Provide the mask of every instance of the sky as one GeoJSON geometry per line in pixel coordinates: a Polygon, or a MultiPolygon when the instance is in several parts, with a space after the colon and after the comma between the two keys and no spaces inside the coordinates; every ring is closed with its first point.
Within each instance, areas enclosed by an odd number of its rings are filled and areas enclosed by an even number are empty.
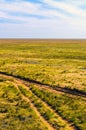
{"type": "Polygon", "coordinates": [[[86,0],[0,0],[0,38],[69,38],[82,38],[86,39],[86,0]]]}

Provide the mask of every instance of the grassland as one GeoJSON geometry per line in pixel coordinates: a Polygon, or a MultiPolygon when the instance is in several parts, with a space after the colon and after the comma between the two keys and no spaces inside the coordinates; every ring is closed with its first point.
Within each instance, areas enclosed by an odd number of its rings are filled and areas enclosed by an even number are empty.
{"type": "Polygon", "coordinates": [[[8,130],[12,129],[25,130],[85,130],[86,128],[86,40],[23,40],[15,40],[17,39],[11,40],[5,40],[1,39],[0,42],[0,130],[8,130]]]}

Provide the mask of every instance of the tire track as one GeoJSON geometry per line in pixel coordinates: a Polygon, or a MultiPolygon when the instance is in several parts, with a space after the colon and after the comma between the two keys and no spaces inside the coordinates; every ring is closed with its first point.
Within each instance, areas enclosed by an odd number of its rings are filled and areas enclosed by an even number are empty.
{"type": "MultiPolygon", "coordinates": [[[[40,113],[35,106],[31,101],[30,99],[23,95],[18,86],[16,83],[12,82],[12,84],[16,87],[20,94],[23,100],[25,100],[25,101],[30,103],[31,108],[34,110],[40,120],[45,124],[48,129],[49,130],[56,130],[47,122],[48,121],[44,119],[44,118],[40,113]]],[[[23,84],[23,86],[24,86],[24,85],[23,84]]]]}
{"type": "Polygon", "coordinates": [[[56,86],[51,86],[46,84],[42,84],[42,83],[28,78],[23,78],[19,76],[14,76],[16,75],[9,74],[5,72],[1,72],[0,70],[0,74],[7,76],[10,76],[16,78],[25,82],[35,84],[41,87],[44,87],[51,90],[55,92],[57,91],[58,92],[66,93],[66,94],[74,96],[81,97],[86,100],[86,93],[85,92],[74,89],[74,90],[68,88],[64,88],[56,86]]]}
{"type": "Polygon", "coordinates": [[[40,98],[27,87],[29,86],[24,85],[25,84],[21,84],[21,80],[19,83],[22,85],[23,85],[24,88],[28,91],[29,91],[33,94],[34,94],[36,98],[38,98],[39,101],[43,103],[44,106],[54,113],[54,116],[57,116],[66,126],[67,124],[67,129],[70,130],[75,130],[74,126],[71,124],[70,124],[65,120],[53,109],[52,108],[51,106],[50,106],[40,98]]]}
{"type": "MultiPolygon", "coordinates": [[[[13,76],[4,75],[8,79],[9,77],[10,79],[13,80],[12,82],[14,81],[14,84],[18,90],[21,93],[21,95],[24,100],[28,101],[39,117],[41,117],[41,120],[46,123],[49,129],[49,130],[56,130],[44,118],[37,109],[34,104],[31,102],[31,100],[30,100],[27,97],[23,95],[18,86],[18,85],[23,85],[23,86],[28,91],[28,90],[31,91],[33,93],[31,90],[29,90],[28,86],[26,86],[26,84],[24,85],[25,81],[18,78],[16,78],[13,76]],[[13,79],[11,79],[12,77],[13,79]],[[50,127],[50,128],[49,128],[50,127]]],[[[59,118],[61,118],[61,120],[63,120],[64,121],[64,123],[68,125],[69,128],[68,128],[68,130],[77,130],[75,126],[73,126],[73,125],[61,117],[57,112],[55,112],[55,110],[53,110],[54,109],[36,95],[34,94],[37,98],[39,98],[39,100],[43,102],[44,105],[47,107],[49,107],[51,111],[52,110],[54,113],[55,114],[60,117],[59,118]]],[[[27,83],[27,82],[26,83],[27,83]]]]}

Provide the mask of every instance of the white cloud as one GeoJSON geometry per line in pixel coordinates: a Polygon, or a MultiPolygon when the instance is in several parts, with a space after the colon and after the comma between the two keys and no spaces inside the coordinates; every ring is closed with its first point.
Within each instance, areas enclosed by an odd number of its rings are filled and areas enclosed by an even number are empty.
{"type": "MultiPolygon", "coordinates": [[[[43,2],[51,6],[52,7],[59,8],[65,11],[66,12],[67,12],[74,15],[82,17],[86,17],[86,10],[83,10],[77,7],[76,5],[78,5],[78,2],[76,1],[75,0],[76,4],[75,5],[73,1],[73,5],[71,1],[70,3],[68,2],[60,2],[52,0],[43,0],[43,2]]],[[[79,5],[80,4],[81,4],[83,3],[79,1],[79,5]]]]}
{"type": "MultiPolygon", "coordinates": [[[[17,13],[22,13],[20,14],[24,13],[33,15],[37,15],[44,16],[49,18],[56,17],[66,18],[67,17],[63,14],[55,10],[47,9],[43,9],[41,4],[35,4],[35,3],[20,1],[22,2],[18,1],[17,2],[7,3],[6,4],[2,2],[1,4],[0,2],[0,9],[5,12],[9,12],[9,15],[7,16],[11,17],[10,13],[11,11],[11,15],[14,11],[17,15],[17,13]]],[[[27,18],[26,16],[26,20],[27,22],[27,18]]],[[[14,17],[15,19],[15,16],[14,17]]]]}
{"type": "Polygon", "coordinates": [[[42,2],[40,3],[32,3],[27,1],[27,2],[23,0],[17,0],[9,2],[7,2],[4,0],[0,0],[0,19],[7,19],[9,21],[14,21],[14,24],[10,23],[11,24],[7,23],[0,23],[0,35],[1,33],[4,37],[8,37],[8,35],[11,37],[43,37],[52,37],[50,38],[59,37],[80,37],[80,33],[81,35],[81,37],[86,37],[86,9],[83,9],[79,7],[86,4],[86,0],[64,0],[64,2],[53,0],[39,0],[42,2]],[[40,19],[40,17],[37,17],[39,16],[42,16],[46,18],[44,19],[40,19]],[[37,16],[34,17],[34,15],[39,15],[37,16]],[[16,24],[19,22],[21,24],[16,24]],[[14,12],[15,14],[15,15],[13,14],[14,12]],[[25,14],[27,15],[24,15],[25,14]],[[29,16],[30,15],[32,16],[29,16]]]}
{"type": "MultiPolygon", "coordinates": [[[[8,3],[4,2],[0,2],[0,10],[4,12],[8,12],[9,14],[8,16],[11,18],[12,13],[15,12],[15,14],[20,13],[22,13],[20,14],[21,16],[23,12],[24,13],[34,15],[36,15],[45,16],[49,18],[56,17],[60,17],[64,19],[68,19],[71,18],[71,15],[70,16],[65,13],[66,12],[70,14],[72,14],[72,18],[73,16],[80,17],[80,18],[83,17],[83,19],[86,19],[86,10],[83,10],[75,6],[71,3],[73,3],[75,2],[73,1],[69,3],[70,2],[60,2],[52,0],[45,0],[41,1],[43,2],[51,7],[63,10],[65,11],[63,13],[58,10],[50,9],[46,9],[42,7],[42,4],[36,3],[38,4],[34,3],[28,2],[18,0],[10,3],[9,1],[8,3]]],[[[75,1],[77,4],[78,2],[75,0],[75,1]]],[[[79,1],[80,4],[81,2],[79,1]]],[[[15,16],[14,17],[15,19],[15,16]]],[[[21,21],[21,18],[20,19],[21,21]]]]}
{"type": "Polygon", "coordinates": [[[5,37],[5,38],[9,37],[18,38],[86,38],[86,32],[85,28],[84,30],[81,28],[76,27],[78,26],[74,27],[76,26],[69,26],[71,25],[67,23],[62,20],[50,20],[52,21],[48,20],[36,20],[32,21],[31,23],[31,21],[27,24],[0,24],[0,37],[5,37]]]}
{"type": "Polygon", "coordinates": [[[0,11],[0,18],[6,18],[7,16],[5,12],[0,11]]]}

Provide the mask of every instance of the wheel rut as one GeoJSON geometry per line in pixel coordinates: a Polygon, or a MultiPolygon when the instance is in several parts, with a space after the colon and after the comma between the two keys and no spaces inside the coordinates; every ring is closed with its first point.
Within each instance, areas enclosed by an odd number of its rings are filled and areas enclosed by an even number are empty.
{"type": "MultiPolygon", "coordinates": [[[[54,113],[54,116],[56,116],[58,120],[59,119],[61,122],[59,123],[63,122],[61,123],[65,123],[63,124],[68,126],[66,128],[69,130],[75,130],[75,128],[70,122],[70,124],[59,115],[53,108],[40,98],[28,88],[29,87],[24,84],[23,85],[21,81],[18,81],[17,84],[19,84],[23,86],[27,91],[30,91],[34,96],[35,94],[36,99],[37,97],[41,104],[41,102],[42,102],[44,106],[50,110],[50,111],[54,113]]],[[[35,105],[34,104],[34,106],[35,106],[35,105]]],[[[54,126],[54,128],[55,128],[55,127],[54,126]]],[[[57,128],[57,130],[58,130],[58,129],[57,128]]],[[[63,128],[63,130],[64,130],[64,129],[63,128]]]]}
{"type": "MultiPolygon", "coordinates": [[[[21,79],[14,76],[11,76],[6,74],[2,74],[4,77],[5,75],[5,78],[9,79],[9,78],[14,81],[15,82],[13,82],[16,87],[21,94],[22,98],[31,104],[32,107],[38,115],[42,121],[46,124],[49,129],[50,130],[57,130],[50,124],[48,124],[50,123],[43,118],[45,117],[43,117],[35,106],[34,103],[32,103],[30,99],[22,94],[18,86],[19,85],[23,85],[23,86],[28,92],[29,87],[28,89],[28,86],[25,85],[27,85],[28,81],[27,83],[26,81],[21,79]],[[26,84],[24,84],[25,82],[26,84]]],[[[40,99],[43,103],[44,105],[48,107],[58,116],[66,123],[69,125],[69,129],[67,130],[77,130],[79,129],[75,129],[77,128],[65,120],[58,114],[56,113],[58,112],[54,112],[56,111],[51,108],[53,107],[51,107],[45,102],[41,99],[40,99]]],[[[42,85],[42,87],[46,87],[44,86],[46,85],[42,85]]],[[[47,87],[49,86],[46,86],[48,89],[52,89],[47,87]]],[[[36,96],[38,95],[33,94],[36,96]]],[[[29,91],[31,91],[33,93],[30,89],[29,91]]],[[[52,90],[55,91],[57,90],[52,90]]],[[[32,83],[31,81],[30,83],[32,83]]]]}
{"type": "MultiPolygon", "coordinates": [[[[22,94],[21,90],[19,89],[18,85],[22,85],[22,84],[20,84],[19,80],[18,82],[16,82],[16,83],[12,82],[13,85],[17,88],[18,91],[20,94],[23,100],[25,100],[26,102],[29,102],[32,109],[34,110],[40,120],[46,125],[47,128],[48,128],[48,130],[56,130],[51,125],[52,125],[47,122],[47,120],[45,120],[45,118],[40,113],[37,109],[34,104],[31,102],[31,100],[27,97],[22,94]],[[18,83],[18,84],[17,84],[18,83]]],[[[26,89],[26,87],[24,87],[26,89]]],[[[15,80],[16,81],[16,80],[15,80]]],[[[23,85],[24,86],[24,85],[23,85]]]]}
{"type": "Polygon", "coordinates": [[[67,88],[57,87],[59,86],[55,87],[57,86],[51,86],[46,84],[40,83],[42,82],[37,81],[27,78],[23,78],[19,76],[14,76],[16,75],[9,74],[5,72],[1,72],[0,70],[0,74],[4,75],[5,76],[9,76],[10,78],[10,76],[17,79],[24,81],[26,83],[30,83],[35,84],[42,88],[44,87],[45,88],[49,90],[50,92],[50,90],[54,92],[59,92],[67,94],[70,96],[75,97],[73,96],[77,97],[81,97],[86,100],[86,93],[79,90],[73,89],[75,90],[69,89],[71,88],[67,88]]]}

